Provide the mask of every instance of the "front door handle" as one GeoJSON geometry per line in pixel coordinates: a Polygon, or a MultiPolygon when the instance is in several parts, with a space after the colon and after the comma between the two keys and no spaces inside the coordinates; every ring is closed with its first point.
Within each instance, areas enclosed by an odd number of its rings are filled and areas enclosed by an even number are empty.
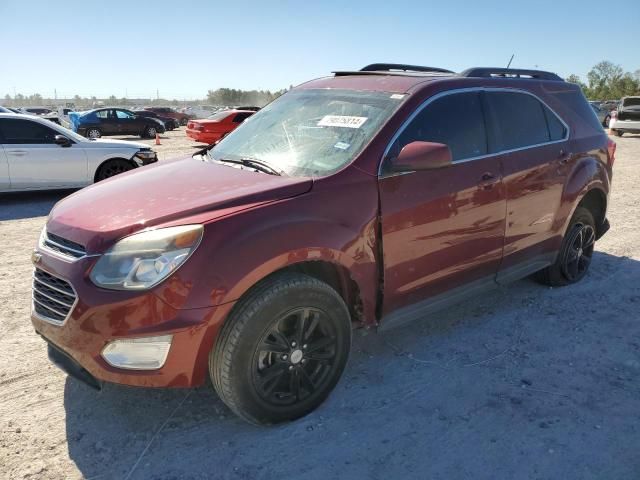
{"type": "Polygon", "coordinates": [[[7,153],[11,155],[18,156],[23,156],[27,154],[28,152],[25,150],[7,150],[7,153]]]}

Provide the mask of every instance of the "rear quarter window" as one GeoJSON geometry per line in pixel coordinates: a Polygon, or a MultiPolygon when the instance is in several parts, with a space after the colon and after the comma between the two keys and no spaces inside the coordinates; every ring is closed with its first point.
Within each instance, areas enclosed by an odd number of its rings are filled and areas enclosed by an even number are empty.
{"type": "MultiPolygon", "coordinates": [[[[572,126],[572,136],[577,133],[574,127],[577,122],[581,128],[583,125],[588,130],[582,134],[603,133],[603,128],[596,114],[589,104],[579,87],[574,89],[561,91],[557,92],[548,92],[553,100],[562,104],[558,107],[567,111],[563,115],[563,119],[572,126]]],[[[578,129],[583,131],[583,128],[578,129]]]]}

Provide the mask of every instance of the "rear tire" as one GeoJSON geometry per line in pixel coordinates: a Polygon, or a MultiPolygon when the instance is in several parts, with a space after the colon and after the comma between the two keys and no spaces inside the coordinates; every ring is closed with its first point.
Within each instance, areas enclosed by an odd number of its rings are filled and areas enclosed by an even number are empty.
{"type": "Polygon", "coordinates": [[[613,130],[614,135],[618,137],[622,137],[624,135],[624,131],[618,130],[613,130]]]}
{"type": "Polygon", "coordinates": [[[285,273],[277,275],[261,283],[239,302],[225,324],[209,357],[209,370],[214,388],[224,403],[239,416],[251,423],[265,425],[294,420],[311,412],[323,402],[336,385],[346,365],[351,343],[351,325],[348,309],[340,295],[327,284],[316,279],[302,274],[285,273]]]}
{"type": "Polygon", "coordinates": [[[571,220],[555,263],[536,273],[535,277],[540,283],[554,287],[567,285],[579,282],[586,274],[591,262],[596,235],[596,231],[594,217],[588,209],[578,206],[571,220]]]}
{"type": "Polygon", "coordinates": [[[125,172],[130,170],[134,168],[131,163],[123,159],[114,159],[106,162],[100,167],[97,173],[96,178],[96,182],[106,179],[125,172]]]}
{"type": "Polygon", "coordinates": [[[188,119],[184,118],[183,117],[180,121],[180,125],[182,126],[186,126],[188,123],[188,119]]]}

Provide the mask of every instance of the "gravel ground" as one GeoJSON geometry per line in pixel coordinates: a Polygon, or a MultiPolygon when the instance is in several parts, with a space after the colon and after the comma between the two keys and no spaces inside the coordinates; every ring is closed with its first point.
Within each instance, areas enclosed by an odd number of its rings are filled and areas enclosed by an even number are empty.
{"type": "MultiPolygon", "coordinates": [[[[337,389],[320,409],[298,422],[274,428],[257,428],[244,423],[228,411],[209,386],[193,390],[150,390],[108,385],[100,394],[66,376],[47,361],[44,342],[35,335],[29,320],[31,266],[30,252],[52,205],[66,194],[58,192],[0,197],[0,236],[3,245],[0,269],[0,478],[65,479],[83,478],[100,479],[270,479],[274,478],[337,479],[371,478],[494,479],[626,479],[640,476],[640,221],[637,211],[640,200],[640,135],[619,138],[609,218],[613,228],[598,244],[589,275],[579,285],[553,290],[525,280],[443,312],[437,318],[384,334],[356,331],[352,358],[337,389]]],[[[161,160],[193,151],[193,142],[185,140],[183,130],[164,135],[159,151],[161,160]]]]}

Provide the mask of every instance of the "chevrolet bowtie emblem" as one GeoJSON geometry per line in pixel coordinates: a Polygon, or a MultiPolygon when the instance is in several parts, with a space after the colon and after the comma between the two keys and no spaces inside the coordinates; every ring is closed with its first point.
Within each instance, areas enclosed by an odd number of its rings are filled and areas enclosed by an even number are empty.
{"type": "Polygon", "coordinates": [[[42,258],[42,255],[36,251],[33,251],[31,257],[32,263],[35,264],[39,264],[42,258]]]}

